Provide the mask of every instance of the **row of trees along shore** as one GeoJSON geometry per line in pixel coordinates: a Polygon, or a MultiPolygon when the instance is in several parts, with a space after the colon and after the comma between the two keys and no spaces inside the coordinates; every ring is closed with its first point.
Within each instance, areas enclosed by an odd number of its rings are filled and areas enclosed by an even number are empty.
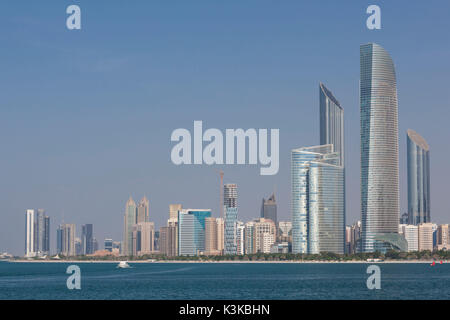
{"type": "MultiPolygon", "coordinates": [[[[72,257],[59,256],[60,260],[100,261],[124,261],[122,260],[135,261],[153,260],[160,261],[206,261],[204,262],[215,261],[343,261],[366,261],[369,259],[380,259],[385,261],[400,260],[450,260],[450,251],[446,251],[442,250],[433,252],[426,250],[425,251],[405,252],[393,251],[389,251],[384,254],[379,252],[369,253],[342,254],[337,254],[329,252],[325,252],[318,254],[304,254],[282,253],[261,253],[241,255],[218,255],[208,256],[204,255],[198,256],[168,256],[160,254],[150,254],[139,256],[115,256],[111,255],[103,256],[70,256],[72,257]]],[[[33,258],[36,260],[43,260],[40,258],[33,258]]],[[[48,259],[52,259],[50,256],[48,259]]]]}

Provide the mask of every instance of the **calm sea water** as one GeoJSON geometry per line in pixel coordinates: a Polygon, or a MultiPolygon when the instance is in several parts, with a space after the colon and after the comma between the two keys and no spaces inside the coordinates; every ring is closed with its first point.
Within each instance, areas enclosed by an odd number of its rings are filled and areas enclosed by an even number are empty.
{"type": "Polygon", "coordinates": [[[251,299],[450,299],[450,264],[437,265],[432,267],[428,264],[379,264],[381,271],[381,290],[368,290],[366,284],[367,276],[366,271],[368,264],[296,264],[266,263],[262,264],[160,263],[130,263],[131,269],[118,269],[115,264],[105,263],[78,263],[82,273],[81,290],[68,290],[66,286],[67,275],[65,271],[70,264],[62,263],[16,263],[0,262],[0,299],[236,299],[240,300],[251,299]]]}

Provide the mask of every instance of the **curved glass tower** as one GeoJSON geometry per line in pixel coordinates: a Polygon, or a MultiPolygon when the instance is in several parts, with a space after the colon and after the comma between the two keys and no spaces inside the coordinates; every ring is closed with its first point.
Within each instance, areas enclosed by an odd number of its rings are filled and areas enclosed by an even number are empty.
{"type": "Polygon", "coordinates": [[[339,154],[333,151],[333,144],[295,149],[291,151],[292,224],[292,247],[293,253],[306,253],[317,254],[321,252],[332,252],[340,254],[344,254],[344,232],[345,228],[344,199],[344,169],[339,163],[339,154]]]}
{"type": "Polygon", "coordinates": [[[398,141],[398,107],[395,70],[393,62],[387,51],[377,44],[370,43],[360,46],[360,119],[361,141],[361,200],[362,222],[362,239],[361,248],[363,252],[384,251],[396,246],[393,241],[398,235],[399,213],[398,141]]]}
{"type": "Polygon", "coordinates": [[[429,146],[423,137],[413,130],[409,129],[407,132],[407,164],[408,186],[408,215],[410,224],[418,225],[418,224],[431,222],[430,215],[430,165],[429,146]]]}

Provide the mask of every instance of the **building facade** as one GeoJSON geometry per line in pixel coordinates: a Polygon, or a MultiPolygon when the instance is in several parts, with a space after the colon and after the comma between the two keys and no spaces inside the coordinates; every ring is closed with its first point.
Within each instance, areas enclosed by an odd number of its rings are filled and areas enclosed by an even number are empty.
{"type": "Polygon", "coordinates": [[[293,253],[314,253],[325,252],[344,253],[345,239],[344,187],[344,169],[339,164],[339,155],[333,151],[333,145],[318,146],[293,149],[291,153],[291,182],[292,240],[292,247],[293,253]]]}
{"type": "Polygon", "coordinates": [[[262,202],[261,213],[261,218],[270,219],[275,222],[276,225],[278,223],[277,216],[277,206],[274,192],[267,200],[263,198],[262,202]]]}
{"type": "Polygon", "coordinates": [[[330,90],[327,89],[323,83],[320,83],[319,88],[320,116],[320,145],[333,144],[333,150],[339,154],[339,160],[338,165],[344,166],[345,153],[344,152],[344,111],[339,102],[335,97],[330,90]]]}
{"type": "Polygon", "coordinates": [[[45,210],[41,209],[28,209],[25,216],[25,257],[39,257],[47,255],[50,253],[50,218],[45,214],[45,210]]]}
{"type": "Polygon", "coordinates": [[[180,256],[196,256],[205,251],[205,219],[211,216],[211,210],[207,209],[184,209],[179,211],[178,218],[178,248],[180,256]]]}
{"type": "Polygon", "coordinates": [[[450,248],[450,240],[449,225],[447,224],[442,224],[438,226],[436,233],[436,249],[439,250],[449,250],[450,248]]]}
{"type": "Polygon", "coordinates": [[[150,220],[149,213],[149,201],[146,196],[144,196],[139,203],[136,209],[136,223],[147,222],[151,221],[150,220]]]}
{"type": "Polygon", "coordinates": [[[75,256],[76,254],[75,242],[76,236],[76,229],[75,224],[61,224],[57,230],[58,254],[61,254],[65,256],[75,256]]]}
{"type": "Polygon", "coordinates": [[[133,227],[136,223],[136,212],[137,208],[135,203],[131,196],[126,203],[125,210],[124,218],[123,245],[123,255],[129,256],[133,254],[133,227]]]}
{"type": "Polygon", "coordinates": [[[238,219],[237,196],[237,184],[224,184],[224,215],[225,213],[224,222],[225,233],[224,236],[224,254],[229,255],[237,255],[237,223],[238,219]]]}
{"type": "Polygon", "coordinates": [[[399,227],[399,233],[403,235],[408,244],[408,252],[418,251],[419,249],[419,239],[418,226],[414,225],[404,224],[400,224],[399,227]]]}
{"type": "Polygon", "coordinates": [[[86,255],[89,254],[93,254],[95,250],[94,251],[93,232],[93,225],[91,224],[84,224],[86,225],[82,225],[81,244],[81,250],[82,254],[86,255]]]}
{"type": "Polygon", "coordinates": [[[205,249],[204,254],[207,255],[220,255],[222,251],[219,251],[219,232],[218,227],[217,218],[212,217],[209,217],[205,218],[205,249]]]}
{"type": "Polygon", "coordinates": [[[398,107],[395,68],[392,60],[387,51],[377,44],[371,43],[360,46],[360,131],[361,137],[361,203],[362,225],[362,252],[384,251],[390,249],[399,249],[407,243],[398,234],[399,214],[400,210],[399,205],[398,142],[398,107]]]}
{"type": "Polygon", "coordinates": [[[418,225],[418,247],[419,251],[427,250],[432,251],[433,251],[433,232],[434,232],[432,223],[423,223],[418,225]]]}
{"type": "Polygon", "coordinates": [[[431,222],[430,209],[430,153],[429,146],[423,137],[413,130],[409,129],[407,132],[407,167],[408,189],[408,214],[410,223],[416,225],[423,223],[431,222]]]}

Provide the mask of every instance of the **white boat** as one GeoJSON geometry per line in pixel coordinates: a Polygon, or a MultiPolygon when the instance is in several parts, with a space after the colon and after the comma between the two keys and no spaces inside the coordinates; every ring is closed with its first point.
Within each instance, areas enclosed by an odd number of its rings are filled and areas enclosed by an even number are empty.
{"type": "Polygon", "coordinates": [[[127,261],[120,261],[117,267],[120,268],[130,268],[129,263],[128,265],[127,261]]]}

